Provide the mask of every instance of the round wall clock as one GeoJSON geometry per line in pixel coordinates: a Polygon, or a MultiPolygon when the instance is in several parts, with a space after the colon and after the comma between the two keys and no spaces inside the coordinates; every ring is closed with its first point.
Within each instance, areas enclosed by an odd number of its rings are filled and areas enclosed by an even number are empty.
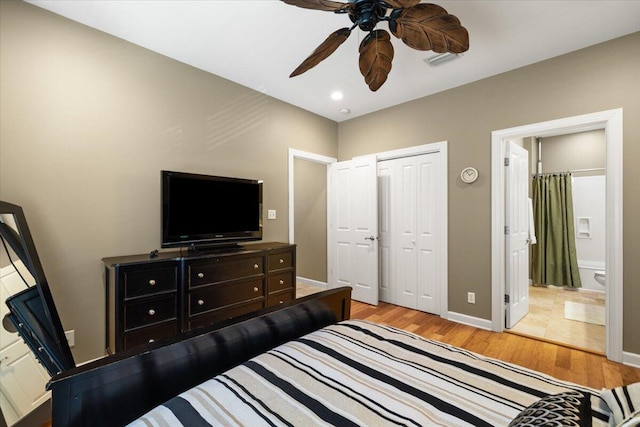
{"type": "Polygon", "coordinates": [[[462,170],[462,171],[460,175],[461,180],[466,183],[470,184],[477,180],[479,174],[478,173],[477,169],[476,169],[472,167],[467,167],[462,170]]]}

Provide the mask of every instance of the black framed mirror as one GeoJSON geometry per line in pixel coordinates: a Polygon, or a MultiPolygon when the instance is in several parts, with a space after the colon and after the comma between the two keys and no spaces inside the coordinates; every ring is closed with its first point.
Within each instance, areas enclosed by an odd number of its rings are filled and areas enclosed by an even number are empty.
{"type": "Polygon", "coordinates": [[[5,328],[11,323],[39,361],[52,376],[76,366],[69,346],[47,281],[41,264],[23,211],[20,206],[0,200],[0,240],[2,244],[1,250],[25,283],[25,290],[13,295],[3,302],[9,307],[9,313],[2,322],[5,328]]]}

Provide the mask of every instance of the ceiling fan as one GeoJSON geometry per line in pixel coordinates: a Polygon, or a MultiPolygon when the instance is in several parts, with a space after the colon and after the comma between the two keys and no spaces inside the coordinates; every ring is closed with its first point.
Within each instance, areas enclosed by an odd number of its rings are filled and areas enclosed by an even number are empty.
{"type": "Polygon", "coordinates": [[[457,18],[438,5],[420,2],[420,0],[351,0],[344,2],[325,0],[280,0],[286,3],[303,8],[347,14],[353,23],[351,27],[342,28],[334,32],[322,43],[293,71],[290,77],[299,75],[314,67],[333,53],[349,36],[352,30],[357,27],[368,33],[361,42],[359,49],[359,65],[360,71],[371,91],[376,91],[384,84],[391,69],[394,52],[389,33],[382,29],[376,29],[377,24],[382,21],[387,21],[392,34],[403,41],[409,47],[419,50],[431,50],[437,53],[449,52],[455,54],[467,51],[469,47],[468,33],[457,18]]]}

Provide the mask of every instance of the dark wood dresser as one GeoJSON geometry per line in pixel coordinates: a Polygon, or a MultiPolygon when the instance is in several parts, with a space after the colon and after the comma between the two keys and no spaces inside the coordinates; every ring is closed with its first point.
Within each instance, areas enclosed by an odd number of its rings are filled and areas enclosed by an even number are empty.
{"type": "Polygon", "coordinates": [[[247,244],[235,250],[204,253],[196,253],[184,251],[162,252],[152,258],[147,254],[104,258],[106,287],[106,346],[109,352],[117,352],[203,326],[242,315],[268,306],[280,304],[295,298],[296,258],[296,245],[276,242],[265,242],[254,244],[247,244]]]}

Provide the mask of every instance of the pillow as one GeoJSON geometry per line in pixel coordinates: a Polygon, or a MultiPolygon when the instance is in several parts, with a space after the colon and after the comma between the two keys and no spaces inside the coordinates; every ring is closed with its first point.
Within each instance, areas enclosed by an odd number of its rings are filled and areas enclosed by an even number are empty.
{"type": "Polygon", "coordinates": [[[635,427],[640,426],[640,410],[637,411],[626,418],[619,424],[615,427],[635,427]]]}
{"type": "MultiPolygon", "coordinates": [[[[629,422],[636,417],[640,417],[637,412],[640,411],[640,383],[635,383],[630,385],[618,387],[613,389],[606,389],[601,392],[601,397],[608,405],[613,415],[613,425],[618,425],[629,422]]],[[[635,421],[640,425],[640,421],[635,421]]]]}
{"type": "Polygon", "coordinates": [[[592,422],[591,411],[590,396],[577,391],[571,391],[544,397],[523,410],[518,416],[511,421],[508,427],[520,427],[539,426],[552,427],[559,426],[592,427],[592,422]]]}

